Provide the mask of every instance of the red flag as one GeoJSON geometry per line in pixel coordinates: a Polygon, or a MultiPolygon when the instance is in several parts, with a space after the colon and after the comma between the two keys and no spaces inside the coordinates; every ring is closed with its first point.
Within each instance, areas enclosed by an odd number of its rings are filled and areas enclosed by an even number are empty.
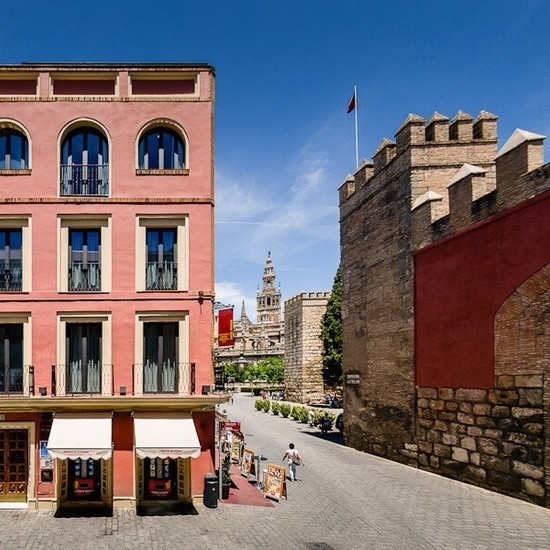
{"type": "Polygon", "coordinates": [[[352,112],[355,108],[356,105],[355,104],[356,99],[355,98],[355,91],[349,102],[347,109],[347,113],[348,113],[352,112]]]}

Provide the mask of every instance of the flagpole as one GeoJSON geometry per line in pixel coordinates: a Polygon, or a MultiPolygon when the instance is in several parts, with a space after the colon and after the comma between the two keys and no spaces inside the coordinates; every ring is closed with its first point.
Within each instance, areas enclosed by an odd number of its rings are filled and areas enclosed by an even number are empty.
{"type": "Polygon", "coordinates": [[[356,171],[358,168],[358,104],[357,87],[358,86],[354,85],[355,108],[354,110],[355,112],[355,147],[356,167],[356,171]]]}

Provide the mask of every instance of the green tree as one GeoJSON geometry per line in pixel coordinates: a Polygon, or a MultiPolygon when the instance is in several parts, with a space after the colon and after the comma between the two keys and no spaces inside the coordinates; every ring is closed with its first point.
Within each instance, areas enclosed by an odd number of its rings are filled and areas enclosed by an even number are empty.
{"type": "Polygon", "coordinates": [[[244,380],[243,373],[237,365],[233,363],[225,364],[225,373],[226,379],[233,378],[237,382],[243,382],[244,380]]]}
{"type": "Polygon", "coordinates": [[[323,344],[322,373],[325,384],[333,388],[342,384],[342,331],[341,308],[341,271],[338,267],[334,280],[331,296],[328,301],[326,311],[322,318],[321,325],[321,333],[320,337],[323,344]]]}
{"type": "Polygon", "coordinates": [[[270,357],[265,360],[260,362],[257,366],[260,368],[261,378],[265,380],[271,384],[276,384],[284,382],[284,361],[282,357],[270,357]]]}

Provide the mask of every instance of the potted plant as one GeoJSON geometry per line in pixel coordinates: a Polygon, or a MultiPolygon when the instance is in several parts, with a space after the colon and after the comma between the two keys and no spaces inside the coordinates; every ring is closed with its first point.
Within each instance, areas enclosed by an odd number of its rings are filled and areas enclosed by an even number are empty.
{"type": "Polygon", "coordinates": [[[221,470],[222,484],[222,499],[226,499],[229,498],[229,492],[231,485],[231,477],[230,470],[231,462],[229,453],[225,453],[223,461],[221,470]]]}

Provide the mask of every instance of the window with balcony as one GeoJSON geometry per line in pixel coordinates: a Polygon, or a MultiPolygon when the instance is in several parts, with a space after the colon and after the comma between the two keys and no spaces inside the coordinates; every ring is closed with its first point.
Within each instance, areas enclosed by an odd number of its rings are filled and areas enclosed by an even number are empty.
{"type": "Polygon", "coordinates": [[[23,324],[0,324],[0,393],[23,393],[24,389],[23,356],[23,324]]]}
{"type": "Polygon", "coordinates": [[[68,134],[64,139],[61,146],[61,165],[60,169],[61,181],[61,195],[67,195],[108,196],[109,190],[109,152],[107,139],[99,130],[89,127],[79,127],[68,134]]]}
{"type": "Polygon", "coordinates": [[[91,291],[101,291],[101,262],[100,239],[100,229],[69,229],[69,244],[68,289],[70,291],[82,292],[91,291]]]}
{"type": "Polygon", "coordinates": [[[22,229],[0,229],[0,291],[22,291],[22,229]]]}
{"type": "Polygon", "coordinates": [[[176,232],[175,228],[165,229],[147,229],[146,234],[146,255],[147,259],[146,274],[146,290],[175,290],[178,288],[177,281],[177,253],[176,232]]]}
{"type": "Polygon", "coordinates": [[[66,327],[66,355],[67,359],[66,368],[66,393],[101,393],[102,385],[102,360],[101,356],[102,342],[102,323],[68,323],[66,327]]]}
{"type": "Polygon", "coordinates": [[[24,170],[29,168],[29,159],[28,142],[26,136],[21,132],[12,128],[0,128],[0,170],[24,170]]]}
{"type": "Polygon", "coordinates": [[[181,137],[175,130],[164,127],[156,127],[146,132],[140,139],[138,151],[138,165],[140,169],[151,170],[180,170],[185,168],[185,148],[184,143],[181,137]]]}
{"type": "Polygon", "coordinates": [[[112,259],[111,217],[106,215],[63,214],[58,217],[59,242],[58,251],[58,286],[59,292],[111,292],[112,259]]]}
{"type": "Polygon", "coordinates": [[[144,352],[143,375],[143,393],[174,393],[178,391],[178,375],[179,371],[178,364],[178,342],[179,334],[177,322],[152,322],[144,324],[144,352]]]}
{"type": "Polygon", "coordinates": [[[136,291],[184,291],[188,289],[188,216],[184,215],[137,216],[136,221],[136,291]]]}

